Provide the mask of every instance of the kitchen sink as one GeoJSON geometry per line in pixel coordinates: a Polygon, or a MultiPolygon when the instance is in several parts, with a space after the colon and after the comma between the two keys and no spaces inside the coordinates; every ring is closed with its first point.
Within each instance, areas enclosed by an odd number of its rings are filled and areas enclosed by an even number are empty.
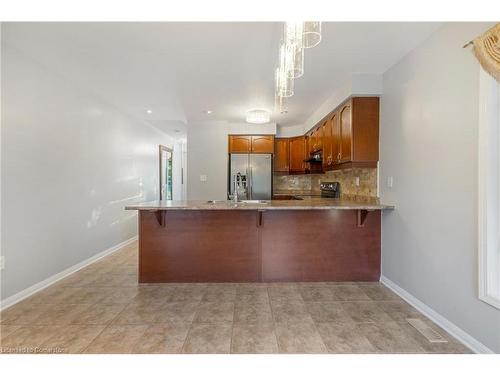
{"type": "Polygon", "coordinates": [[[235,202],[231,200],[209,200],[205,202],[208,204],[224,204],[222,203],[229,204],[268,204],[269,202],[265,200],[240,200],[236,202],[235,202]]]}

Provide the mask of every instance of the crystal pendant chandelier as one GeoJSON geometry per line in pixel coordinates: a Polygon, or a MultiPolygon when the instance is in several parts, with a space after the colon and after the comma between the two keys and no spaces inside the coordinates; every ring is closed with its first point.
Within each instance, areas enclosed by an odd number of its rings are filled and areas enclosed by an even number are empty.
{"type": "Polygon", "coordinates": [[[276,69],[275,75],[276,83],[276,95],[279,97],[289,97],[293,96],[294,92],[294,84],[293,77],[290,76],[290,72],[293,68],[293,54],[292,46],[288,45],[285,43],[281,43],[280,47],[279,60],[279,65],[276,69]]]}
{"type": "Polygon", "coordinates": [[[284,27],[283,40],[286,47],[286,51],[289,55],[288,58],[290,62],[288,69],[288,73],[290,77],[294,79],[298,78],[302,76],[304,72],[304,60],[303,37],[303,22],[287,22],[284,27]]]}
{"type": "Polygon", "coordinates": [[[321,22],[303,22],[303,48],[310,48],[314,47],[320,43],[321,39],[321,22]]]}
{"type": "Polygon", "coordinates": [[[277,106],[282,114],[285,106],[282,99],[291,97],[294,93],[294,79],[301,77],[304,73],[304,49],[316,46],[321,41],[321,22],[286,22],[283,31],[283,38],[280,44],[279,55],[279,63],[275,73],[276,88],[275,93],[277,106]]]}

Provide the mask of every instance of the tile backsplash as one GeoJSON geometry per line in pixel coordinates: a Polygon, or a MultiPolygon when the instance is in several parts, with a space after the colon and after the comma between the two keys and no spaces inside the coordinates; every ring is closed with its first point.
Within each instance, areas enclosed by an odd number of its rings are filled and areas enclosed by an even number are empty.
{"type": "Polygon", "coordinates": [[[377,168],[353,168],[343,170],[333,171],[329,171],[324,174],[298,175],[273,175],[273,188],[275,194],[306,194],[319,195],[320,191],[320,181],[336,181],[340,182],[341,188],[341,195],[345,197],[377,197],[377,168]],[[356,186],[356,177],[359,177],[359,186],[356,186]]]}
{"type": "Polygon", "coordinates": [[[312,188],[312,180],[311,175],[273,175],[273,189],[274,193],[283,194],[311,194],[312,188]]]}

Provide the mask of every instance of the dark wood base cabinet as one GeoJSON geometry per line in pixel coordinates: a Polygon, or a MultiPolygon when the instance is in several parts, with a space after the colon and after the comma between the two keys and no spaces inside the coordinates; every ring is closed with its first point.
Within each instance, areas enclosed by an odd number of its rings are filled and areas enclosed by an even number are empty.
{"type": "Polygon", "coordinates": [[[380,211],[368,212],[361,227],[359,223],[359,214],[357,210],[272,210],[266,211],[222,210],[185,210],[153,211],[141,210],[139,217],[139,283],[189,282],[202,282],[347,281],[378,281],[380,276],[380,211]]]}

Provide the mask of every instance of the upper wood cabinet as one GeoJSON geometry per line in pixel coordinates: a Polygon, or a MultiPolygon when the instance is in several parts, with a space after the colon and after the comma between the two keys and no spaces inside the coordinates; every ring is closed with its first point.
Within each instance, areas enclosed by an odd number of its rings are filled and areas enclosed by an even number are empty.
{"type": "Polygon", "coordinates": [[[354,166],[367,167],[376,167],[379,159],[379,97],[355,97],[346,102],[339,110],[339,129],[340,133],[339,138],[339,155],[338,160],[339,168],[346,168],[354,166]]]}
{"type": "Polygon", "coordinates": [[[307,153],[308,155],[314,152],[314,132],[311,131],[311,132],[306,135],[306,147],[307,153]]]}
{"type": "Polygon", "coordinates": [[[331,140],[331,150],[332,160],[329,166],[329,170],[337,163],[341,156],[340,151],[340,142],[341,134],[340,125],[339,112],[334,112],[330,120],[330,124],[332,133],[331,140]]]}
{"type": "Polygon", "coordinates": [[[311,151],[309,152],[316,152],[323,149],[322,148],[323,134],[323,130],[322,126],[318,126],[312,131],[310,140],[311,142],[311,146],[313,147],[310,147],[311,151]]]}
{"type": "Polygon", "coordinates": [[[249,153],[251,150],[251,136],[241,135],[230,135],[228,144],[229,148],[229,153],[249,153]]]}
{"type": "Polygon", "coordinates": [[[252,135],[251,138],[251,152],[254,153],[274,153],[274,136],[272,135],[252,135]]]}
{"type": "Polygon", "coordinates": [[[287,138],[275,138],[275,144],[274,151],[275,149],[274,162],[274,172],[289,172],[289,159],[290,155],[289,150],[289,146],[290,140],[287,138]]]}
{"type": "Polygon", "coordinates": [[[332,134],[332,130],[331,117],[323,123],[322,128],[323,142],[322,140],[323,150],[323,169],[326,169],[333,164],[333,155],[332,151],[333,143],[332,134]]]}
{"type": "Polygon", "coordinates": [[[339,113],[340,115],[340,157],[338,160],[339,163],[343,163],[352,161],[352,126],[351,107],[351,103],[349,102],[341,108],[339,113]]]}
{"type": "Polygon", "coordinates": [[[275,172],[304,173],[320,173],[324,171],[357,167],[367,167],[376,168],[379,156],[379,97],[353,97],[343,103],[303,136],[288,138],[277,138],[276,143],[273,135],[229,135],[229,153],[275,153],[274,168],[275,172]],[[322,150],[323,164],[312,162],[307,163],[303,161],[310,158],[310,154],[322,150]]]}
{"type": "Polygon", "coordinates": [[[352,109],[352,161],[358,163],[363,163],[375,166],[379,159],[379,97],[357,97],[351,99],[352,109]]]}
{"type": "Polygon", "coordinates": [[[309,153],[322,150],[323,158],[322,171],[355,167],[376,167],[379,156],[379,97],[355,97],[348,100],[341,105],[319,124],[309,132],[312,144],[309,153]]]}
{"type": "Polygon", "coordinates": [[[307,140],[305,136],[296,137],[290,138],[289,145],[290,153],[289,151],[290,156],[289,169],[291,173],[305,173],[306,169],[306,164],[304,161],[308,153],[308,149],[306,147],[307,140]]]}
{"type": "Polygon", "coordinates": [[[228,153],[274,153],[274,135],[229,135],[228,140],[228,153]]]}

